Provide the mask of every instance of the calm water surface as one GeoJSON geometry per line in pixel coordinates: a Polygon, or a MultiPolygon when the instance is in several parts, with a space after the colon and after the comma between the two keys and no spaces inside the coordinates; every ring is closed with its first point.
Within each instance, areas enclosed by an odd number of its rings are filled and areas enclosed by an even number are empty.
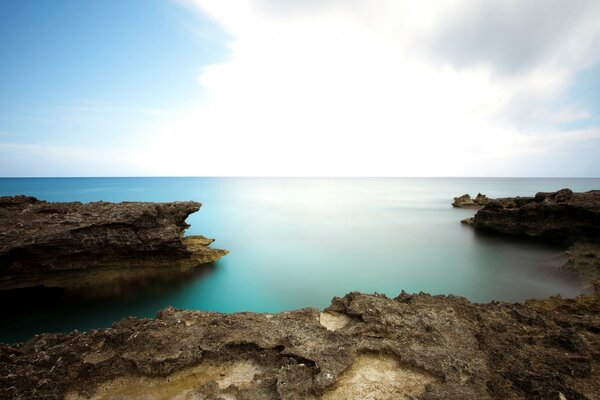
{"type": "Polygon", "coordinates": [[[471,210],[454,209],[449,205],[455,195],[481,192],[493,197],[533,195],[536,191],[552,191],[567,187],[579,191],[600,189],[600,179],[408,178],[379,179],[247,178],[21,178],[0,180],[0,195],[28,194],[50,201],[160,201],[195,200],[203,203],[201,211],[188,217],[188,234],[201,234],[218,239],[213,245],[232,251],[209,271],[171,281],[139,283],[129,287],[117,287],[84,296],[65,293],[59,290],[28,290],[0,293],[4,309],[0,331],[0,341],[20,341],[42,332],[80,330],[107,326],[126,316],[151,317],[165,306],[226,312],[247,311],[273,312],[309,306],[322,308],[328,305],[332,297],[352,291],[377,292],[395,296],[401,291],[461,295],[477,302],[496,300],[515,301],[558,294],[571,297],[581,293],[581,283],[555,271],[565,260],[562,250],[541,244],[523,243],[501,238],[478,235],[458,221],[474,214],[471,210]]]}

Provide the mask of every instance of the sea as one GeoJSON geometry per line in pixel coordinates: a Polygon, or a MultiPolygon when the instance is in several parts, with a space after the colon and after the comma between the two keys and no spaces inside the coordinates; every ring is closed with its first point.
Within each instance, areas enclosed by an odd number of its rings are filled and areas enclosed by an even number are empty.
{"type": "Polygon", "coordinates": [[[573,298],[585,290],[583,283],[558,269],[566,260],[564,249],[547,244],[479,234],[459,221],[473,215],[475,210],[453,208],[451,204],[455,195],[484,193],[490,197],[532,196],[539,191],[555,191],[566,187],[578,192],[600,188],[600,179],[498,178],[276,178],[138,177],[130,178],[0,178],[0,195],[24,194],[50,201],[146,201],[159,202],[192,200],[202,202],[201,210],[186,220],[191,225],[186,234],[199,234],[216,239],[212,247],[228,249],[230,253],[210,267],[180,278],[135,283],[76,293],[55,289],[36,288],[0,292],[3,309],[0,322],[0,342],[22,342],[39,333],[80,331],[104,327],[129,316],[152,317],[165,307],[223,312],[227,313],[248,311],[272,313],[306,307],[326,308],[334,296],[342,296],[349,292],[382,293],[395,298],[401,291],[463,296],[474,302],[506,301],[515,302],[554,295],[573,298]]]}

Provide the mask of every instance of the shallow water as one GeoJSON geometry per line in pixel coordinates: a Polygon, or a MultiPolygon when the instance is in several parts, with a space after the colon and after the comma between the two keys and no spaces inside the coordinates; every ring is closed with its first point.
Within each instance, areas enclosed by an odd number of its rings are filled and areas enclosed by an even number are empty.
{"type": "Polygon", "coordinates": [[[196,200],[203,203],[201,210],[188,218],[188,234],[201,234],[217,239],[213,246],[232,251],[208,271],[168,281],[150,281],[81,296],[56,290],[25,290],[0,293],[0,300],[5,306],[0,329],[0,341],[24,340],[36,333],[102,327],[126,316],[150,317],[165,306],[226,312],[245,311],[273,312],[309,306],[322,308],[328,305],[332,297],[352,291],[377,292],[395,296],[401,291],[462,295],[477,303],[493,300],[520,301],[530,297],[542,297],[556,294],[571,297],[582,292],[580,282],[555,270],[564,262],[563,250],[538,243],[524,243],[499,237],[478,235],[458,222],[476,211],[455,209],[450,206],[453,196],[482,192],[491,197],[530,196],[537,191],[552,191],[567,187],[579,192],[600,188],[600,179],[425,178],[126,178],[0,179],[0,195],[26,194],[50,201],[157,201],[196,200]]]}

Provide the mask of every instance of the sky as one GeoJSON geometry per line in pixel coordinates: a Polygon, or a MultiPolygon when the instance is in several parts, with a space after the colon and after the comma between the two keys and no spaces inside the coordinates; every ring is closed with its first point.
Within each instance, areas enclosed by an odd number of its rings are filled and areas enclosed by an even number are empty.
{"type": "Polygon", "coordinates": [[[596,0],[465,0],[443,1],[401,0],[25,0],[0,2],[0,176],[495,176],[600,177],[600,14],[600,2],[596,0]]]}

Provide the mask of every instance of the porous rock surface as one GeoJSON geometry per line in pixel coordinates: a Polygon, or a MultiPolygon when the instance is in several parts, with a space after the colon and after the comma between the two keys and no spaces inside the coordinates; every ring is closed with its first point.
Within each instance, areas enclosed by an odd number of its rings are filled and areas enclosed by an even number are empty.
{"type": "Polygon", "coordinates": [[[562,268],[563,270],[577,275],[582,278],[585,282],[589,282],[593,290],[600,293],[600,242],[593,242],[579,241],[572,245],[566,253],[568,257],[568,260],[562,268]]]}
{"type": "Polygon", "coordinates": [[[128,202],[116,203],[102,202],[82,203],[78,202],[52,203],[25,196],[0,197],[0,290],[39,285],[69,287],[107,283],[119,279],[136,279],[142,276],[191,269],[218,259],[228,251],[207,247],[213,241],[200,236],[183,237],[183,232],[188,226],[184,221],[190,214],[199,210],[201,203],[193,202],[151,203],[145,202],[128,202]]]}
{"type": "Polygon", "coordinates": [[[0,344],[0,398],[21,399],[167,399],[560,399],[598,399],[600,395],[600,303],[596,296],[581,296],[575,299],[552,298],[516,304],[502,303],[474,304],[461,297],[402,294],[393,300],[381,295],[366,295],[355,292],[334,300],[325,312],[310,308],[276,314],[242,313],[231,314],[165,309],[154,319],[125,319],[108,328],[81,333],[38,335],[24,344],[0,344]]]}
{"type": "Polygon", "coordinates": [[[468,193],[458,197],[455,197],[452,206],[458,208],[481,208],[488,204],[491,200],[485,195],[478,193],[476,197],[472,198],[468,193]]]}
{"type": "Polygon", "coordinates": [[[549,242],[572,244],[578,240],[595,241],[600,242],[600,190],[595,190],[582,193],[575,193],[568,189],[563,189],[556,192],[547,193],[539,192],[533,197],[519,197],[495,199],[475,214],[470,224],[479,230],[495,232],[503,234],[536,238],[549,242]]]}
{"type": "Polygon", "coordinates": [[[576,194],[569,189],[563,189],[556,192],[545,193],[540,191],[533,197],[518,197],[494,199],[472,217],[462,221],[480,231],[497,233],[505,235],[530,238],[546,242],[570,246],[567,252],[568,260],[562,269],[580,276],[593,287],[600,288],[600,189],[576,194]]]}

